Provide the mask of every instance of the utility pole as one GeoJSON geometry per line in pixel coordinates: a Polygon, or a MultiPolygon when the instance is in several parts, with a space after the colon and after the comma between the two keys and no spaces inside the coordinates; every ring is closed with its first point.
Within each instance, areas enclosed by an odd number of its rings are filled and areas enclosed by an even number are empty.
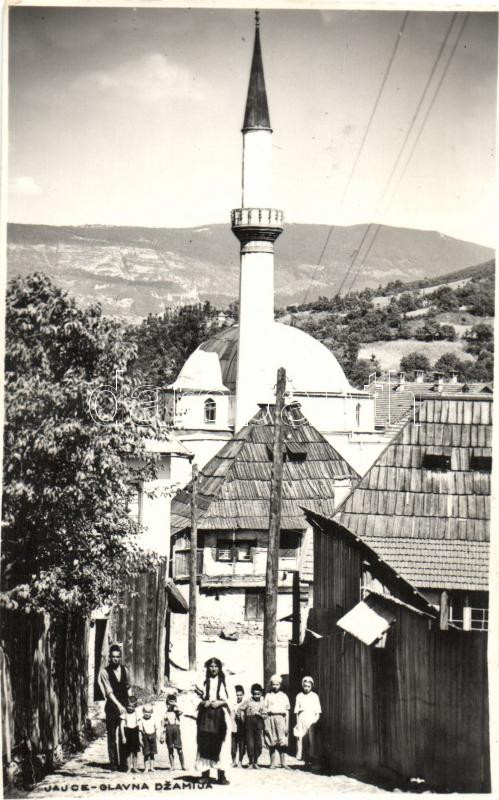
{"type": "Polygon", "coordinates": [[[284,423],[282,417],[282,412],[285,404],[286,376],[285,368],[281,367],[277,373],[277,379],[273,447],[273,457],[270,494],[269,532],[267,555],[263,640],[264,686],[268,688],[270,677],[276,672],[276,633],[278,589],[279,549],[282,494],[284,423]]]}
{"type": "Polygon", "coordinates": [[[191,522],[189,574],[189,617],[188,640],[188,649],[189,669],[194,671],[197,667],[196,649],[197,627],[197,494],[198,468],[196,464],[193,464],[192,473],[191,514],[191,522]]]}

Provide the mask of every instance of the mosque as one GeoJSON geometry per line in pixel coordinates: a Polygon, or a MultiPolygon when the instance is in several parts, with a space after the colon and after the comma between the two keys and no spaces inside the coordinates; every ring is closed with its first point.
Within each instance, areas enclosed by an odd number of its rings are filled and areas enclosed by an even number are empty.
{"type": "Polygon", "coordinates": [[[372,390],[358,390],[351,386],[333,353],[311,336],[296,328],[274,321],[274,243],[284,230],[283,212],[272,206],[272,134],[263,69],[259,20],[257,11],[253,55],[243,124],[242,183],[241,207],[232,211],[231,220],[232,230],[240,243],[240,265],[239,324],[221,330],[199,346],[188,358],[175,381],[166,390],[176,438],[193,453],[200,468],[259,411],[260,406],[274,403],[277,368],[286,368],[288,402],[299,402],[304,416],[360,474],[364,473],[387,443],[387,431],[376,424],[375,402],[372,390]]]}

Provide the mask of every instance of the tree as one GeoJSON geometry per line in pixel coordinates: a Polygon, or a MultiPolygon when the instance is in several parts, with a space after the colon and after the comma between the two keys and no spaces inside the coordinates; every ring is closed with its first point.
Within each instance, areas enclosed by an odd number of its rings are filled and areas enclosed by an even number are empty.
{"type": "Polygon", "coordinates": [[[456,333],[455,328],[451,325],[445,324],[440,325],[440,338],[449,341],[455,341],[456,337],[456,333]]]}
{"type": "Polygon", "coordinates": [[[441,372],[446,376],[450,376],[452,372],[457,372],[461,376],[463,376],[465,371],[465,365],[456,353],[444,353],[436,362],[434,366],[435,371],[441,372]]]}
{"type": "Polygon", "coordinates": [[[359,389],[363,389],[369,382],[369,375],[375,372],[379,376],[381,372],[381,368],[379,363],[375,357],[371,357],[371,359],[358,359],[345,370],[348,379],[351,384],[359,389]]]}
{"type": "Polygon", "coordinates": [[[193,305],[165,311],[162,315],[150,315],[138,326],[130,327],[127,332],[128,341],[135,343],[137,355],[131,367],[135,375],[155,386],[164,387],[174,381],[187,358],[208,336],[210,320],[213,310],[209,303],[193,305]]]}
{"type": "Polygon", "coordinates": [[[98,305],[83,310],[44,275],[36,274],[12,281],[7,294],[6,332],[3,506],[5,523],[2,552],[3,599],[8,605],[47,610],[53,613],[78,610],[85,614],[101,604],[111,602],[129,576],[147,568],[154,560],[137,547],[136,535],[140,530],[127,511],[137,483],[155,476],[154,456],[147,455],[146,440],[158,434],[155,416],[145,413],[142,400],[126,371],[136,352],[124,339],[118,325],[103,318],[98,305]],[[122,370],[122,379],[115,382],[116,370],[122,370]]]}
{"type": "Polygon", "coordinates": [[[416,371],[429,372],[431,367],[428,357],[423,353],[419,351],[413,351],[402,358],[400,361],[399,370],[413,377],[416,371]]]}

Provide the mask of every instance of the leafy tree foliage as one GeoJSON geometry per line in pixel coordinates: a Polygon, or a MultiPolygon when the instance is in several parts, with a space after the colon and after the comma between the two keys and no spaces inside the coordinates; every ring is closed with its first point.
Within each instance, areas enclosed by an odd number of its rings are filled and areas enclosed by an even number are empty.
{"type": "Polygon", "coordinates": [[[147,454],[146,439],[158,435],[154,415],[144,415],[140,399],[126,370],[137,353],[116,324],[103,318],[99,307],[81,308],[42,274],[36,274],[12,281],[7,294],[6,331],[3,504],[4,522],[2,556],[3,599],[8,605],[47,609],[52,613],[77,609],[85,613],[103,603],[110,603],[122,587],[124,579],[151,564],[153,560],[135,544],[140,527],[129,518],[128,507],[137,483],[155,475],[154,456],[147,454]],[[116,370],[122,370],[123,378],[112,395],[116,370]],[[106,393],[100,391],[104,383],[109,385],[106,393]]]}
{"type": "Polygon", "coordinates": [[[421,371],[425,373],[429,372],[431,368],[430,362],[427,356],[423,353],[419,351],[416,351],[409,353],[400,360],[400,371],[404,372],[408,376],[414,376],[417,371],[421,371]]]}
{"type": "Polygon", "coordinates": [[[132,366],[133,373],[157,387],[163,387],[174,381],[187,358],[209,336],[209,325],[214,312],[209,302],[199,305],[191,305],[165,311],[162,315],[149,315],[139,326],[128,328],[127,339],[136,344],[137,354],[132,366]]]}

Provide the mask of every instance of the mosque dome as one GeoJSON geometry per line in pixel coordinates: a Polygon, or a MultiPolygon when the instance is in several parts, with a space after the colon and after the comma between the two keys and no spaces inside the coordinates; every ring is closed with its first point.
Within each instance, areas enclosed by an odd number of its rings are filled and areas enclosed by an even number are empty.
{"type": "MultiPolygon", "coordinates": [[[[274,321],[275,362],[272,366],[274,375],[280,366],[284,366],[294,391],[343,393],[353,391],[340,365],[334,355],[321,343],[308,334],[297,328],[274,321]]],[[[219,331],[200,346],[189,356],[172,387],[176,389],[202,389],[206,390],[227,389],[231,394],[235,394],[236,386],[238,341],[239,327],[236,325],[219,331]]]]}

